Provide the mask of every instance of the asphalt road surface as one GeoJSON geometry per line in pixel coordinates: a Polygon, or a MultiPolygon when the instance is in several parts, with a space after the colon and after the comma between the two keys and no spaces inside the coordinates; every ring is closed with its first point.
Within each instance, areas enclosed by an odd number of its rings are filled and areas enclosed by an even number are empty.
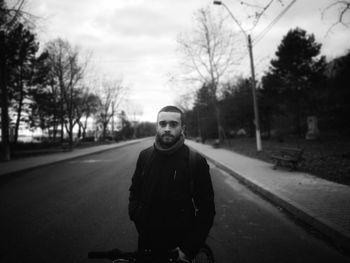
{"type": "MultiPolygon", "coordinates": [[[[22,175],[0,186],[0,262],[109,262],[102,260],[87,260],[87,253],[91,250],[106,250],[118,247],[123,250],[135,250],[137,242],[137,233],[127,214],[128,190],[139,151],[153,142],[149,140],[144,142],[33,170],[22,175]]],[[[270,262],[348,262],[349,258],[297,223],[279,209],[252,192],[229,175],[211,165],[211,173],[214,186],[217,215],[207,243],[212,247],[217,263],[270,262]]]]}

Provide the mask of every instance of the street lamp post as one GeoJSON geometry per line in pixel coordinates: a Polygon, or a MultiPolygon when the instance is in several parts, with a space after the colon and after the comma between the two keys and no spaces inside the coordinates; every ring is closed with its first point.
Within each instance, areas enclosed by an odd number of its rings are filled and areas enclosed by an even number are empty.
{"type": "Polygon", "coordinates": [[[251,74],[251,81],[254,110],[254,115],[255,119],[254,122],[256,133],[256,137],[257,151],[261,151],[262,149],[261,140],[260,129],[259,120],[259,116],[258,103],[256,93],[256,86],[255,73],[253,56],[251,38],[249,34],[247,35],[246,33],[238,21],[234,16],[227,6],[221,1],[214,1],[213,3],[216,5],[220,5],[224,6],[232,18],[239,27],[241,31],[245,36],[247,41],[247,45],[249,53],[250,60],[251,74]]]}

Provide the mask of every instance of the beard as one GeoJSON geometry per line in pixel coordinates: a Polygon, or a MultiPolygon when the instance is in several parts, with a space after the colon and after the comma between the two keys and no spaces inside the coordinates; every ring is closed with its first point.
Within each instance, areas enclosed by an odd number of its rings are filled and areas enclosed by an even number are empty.
{"type": "Polygon", "coordinates": [[[157,137],[159,142],[164,148],[168,148],[174,145],[179,139],[181,135],[180,133],[178,136],[176,136],[169,134],[157,134],[157,137]]]}

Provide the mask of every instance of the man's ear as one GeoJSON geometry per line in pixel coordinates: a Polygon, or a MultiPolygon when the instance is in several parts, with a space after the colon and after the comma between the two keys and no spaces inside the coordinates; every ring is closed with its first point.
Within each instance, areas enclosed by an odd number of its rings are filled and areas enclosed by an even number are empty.
{"type": "Polygon", "coordinates": [[[185,130],[186,126],[184,125],[182,125],[182,135],[185,135],[184,132],[185,134],[185,130]]]}

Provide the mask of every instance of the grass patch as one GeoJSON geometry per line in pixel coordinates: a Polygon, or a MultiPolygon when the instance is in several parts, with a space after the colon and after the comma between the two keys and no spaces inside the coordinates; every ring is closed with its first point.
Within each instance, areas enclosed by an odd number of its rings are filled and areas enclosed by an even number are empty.
{"type": "Polygon", "coordinates": [[[263,140],[262,145],[263,150],[261,152],[257,152],[255,138],[235,138],[227,141],[222,147],[236,152],[240,154],[272,163],[274,161],[269,157],[281,147],[293,147],[304,148],[303,156],[305,160],[298,169],[299,171],[303,171],[331,181],[343,184],[350,186],[350,138],[338,138],[323,140],[319,140],[309,141],[304,139],[294,138],[285,138],[283,142],[281,142],[275,139],[263,140]]]}

